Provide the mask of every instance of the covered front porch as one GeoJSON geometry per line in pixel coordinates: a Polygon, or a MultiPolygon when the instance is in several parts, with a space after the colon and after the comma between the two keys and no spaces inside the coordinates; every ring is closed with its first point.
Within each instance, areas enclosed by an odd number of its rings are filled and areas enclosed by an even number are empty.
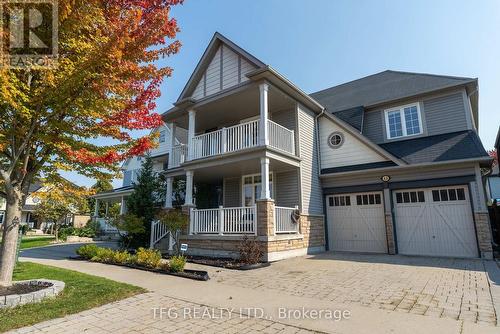
{"type": "Polygon", "coordinates": [[[109,224],[109,218],[113,211],[118,211],[115,213],[124,214],[127,212],[126,203],[126,198],[133,192],[133,188],[130,186],[118,188],[111,191],[98,193],[93,196],[95,200],[94,211],[92,219],[99,222],[101,230],[104,234],[113,234],[118,232],[116,228],[109,224]]]}
{"type": "MultiPolygon", "coordinates": [[[[296,237],[301,234],[299,219],[300,215],[299,169],[300,159],[296,157],[283,156],[264,149],[259,149],[253,152],[224,159],[222,164],[220,160],[215,159],[202,165],[196,164],[182,174],[171,175],[167,173],[166,207],[172,207],[172,184],[178,180],[184,181],[186,186],[183,209],[190,217],[189,228],[185,231],[183,237],[189,245],[196,240],[206,240],[229,242],[239,240],[246,235],[257,237],[290,235],[296,237]]],[[[153,235],[162,235],[155,232],[155,228],[161,228],[161,226],[153,224],[153,235]]]]}

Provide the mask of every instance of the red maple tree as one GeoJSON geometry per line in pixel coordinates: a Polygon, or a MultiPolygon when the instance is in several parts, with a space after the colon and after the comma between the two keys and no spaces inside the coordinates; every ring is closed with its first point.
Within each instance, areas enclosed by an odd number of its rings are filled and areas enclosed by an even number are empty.
{"type": "MultiPolygon", "coordinates": [[[[0,195],[6,198],[7,205],[1,252],[0,285],[10,285],[14,263],[17,236],[21,214],[21,208],[26,198],[30,184],[41,175],[48,178],[57,176],[59,170],[72,170],[93,178],[110,178],[118,172],[118,162],[134,155],[140,155],[154,146],[154,138],[149,135],[134,139],[130,132],[136,130],[152,129],[161,125],[161,117],[155,113],[155,99],[160,96],[160,86],[164,78],[172,75],[172,68],[159,65],[161,59],[177,53],[181,45],[176,38],[179,28],[175,19],[171,17],[171,7],[180,4],[183,0],[58,0],[59,55],[57,68],[38,68],[34,66],[22,69],[0,68],[0,195]]],[[[8,38],[9,30],[3,30],[4,38],[8,38]]],[[[3,11],[9,11],[9,4],[4,4],[3,11]]]]}

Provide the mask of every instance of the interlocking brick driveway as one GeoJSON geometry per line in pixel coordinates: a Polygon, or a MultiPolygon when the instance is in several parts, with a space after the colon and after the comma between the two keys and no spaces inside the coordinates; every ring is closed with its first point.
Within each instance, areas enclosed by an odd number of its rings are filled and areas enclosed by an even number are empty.
{"type": "Polygon", "coordinates": [[[73,315],[40,323],[36,325],[9,332],[13,334],[38,333],[63,334],[82,333],[89,334],[112,333],[146,333],[150,334],[161,333],[176,333],[180,334],[199,333],[207,334],[214,333],[228,333],[297,334],[316,333],[298,327],[286,325],[265,319],[245,316],[240,316],[240,313],[230,313],[226,310],[216,309],[152,293],[147,293],[109,304],[73,315]],[[162,316],[159,310],[162,306],[165,310],[162,316]],[[198,316],[194,316],[195,308],[199,312],[198,316]],[[167,308],[172,311],[169,315],[167,308]]]}
{"type": "Polygon", "coordinates": [[[483,262],[478,260],[407,257],[403,256],[340,254],[326,253],[310,258],[299,258],[278,262],[267,268],[253,271],[237,271],[219,270],[212,274],[213,278],[221,283],[254,289],[280,291],[287,294],[333,301],[348,305],[352,303],[399,312],[405,312],[432,317],[443,317],[496,326],[497,319],[488,281],[483,262]]]}

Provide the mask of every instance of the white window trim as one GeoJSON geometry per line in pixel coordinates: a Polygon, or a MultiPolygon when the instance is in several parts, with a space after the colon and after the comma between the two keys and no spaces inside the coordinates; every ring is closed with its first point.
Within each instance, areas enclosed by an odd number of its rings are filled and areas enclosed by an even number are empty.
{"type": "MultiPolygon", "coordinates": [[[[245,208],[245,196],[244,189],[245,185],[244,180],[247,177],[261,176],[261,173],[257,173],[255,174],[251,174],[243,175],[241,178],[241,206],[245,208]]],[[[272,187],[272,191],[271,198],[274,199],[275,197],[274,195],[276,190],[275,189],[275,179],[274,174],[273,172],[269,172],[270,175],[272,175],[272,179],[269,183],[273,185],[272,187]]],[[[257,200],[260,198],[260,194],[255,194],[255,200],[257,200]]],[[[255,187],[255,183],[251,183],[254,185],[255,187]]]]}
{"type": "Polygon", "coordinates": [[[420,106],[420,103],[416,102],[418,103],[413,103],[400,106],[394,108],[386,109],[385,112],[386,137],[388,140],[406,137],[409,137],[421,135],[423,133],[422,118],[420,106]],[[407,133],[405,116],[404,109],[410,107],[414,107],[414,105],[417,109],[418,118],[419,124],[419,128],[420,132],[418,133],[408,135],[407,133]],[[394,112],[399,111],[401,119],[402,130],[403,134],[401,136],[397,136],[391,137],[390,133],[389,120],[388,116],[390,112],[394,112]]]}

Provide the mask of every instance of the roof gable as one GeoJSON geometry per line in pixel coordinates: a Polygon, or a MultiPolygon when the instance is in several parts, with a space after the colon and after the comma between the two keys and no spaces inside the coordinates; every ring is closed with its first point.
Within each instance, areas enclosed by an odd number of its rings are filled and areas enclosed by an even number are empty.
{"type": "Polygon", "coordinates": [[[197,100],[237,85],[248,80],[246,74],[259,68],[263,68],[265,64],[220,34],[216,32],[179,97],[177,102],[189,98],[197,100]]]}
{"type": "MultiPolygon", "coordinates": [[[[372,142],[351,125],[339,118],[334,114],[324,113],[323,118],[327,121],[322,124],[327,126],[325,127],[320,124],[320,137],[324,137],[320,139],[320,148],[322,163],[322,169],[335,167],[343,167],[336,161],[330,166],[323,165],[323,157],[328,145],[327,138],[331,132],[335,132],[339,130],[343,132],[345,131],[344,137],[353,143],[352,147],[353,149],[357,148],[362,151],[357,151],[354,155],[358,156],[362,155],[362,159],[357,161],[355,164],[360,164],[386,162],[391,162],[397,165],[405,165],[406,163],[393,155],[380,146],[372,142]]],[[[353,165],[351,157],[347,156],[349,164],[353,165]]],[[[339,152],[337,148],[336,155],[339,152]]],[[[338,157],[334,157],[335,160],[338,157]]]]}
{"type": "Polygon", "coordinates": [[[418,73],[403,72],[388,70],[382,72],[313,93],[310,95],[325,107],[329,112],[333,113],[352,108],[362,106],[367,107],[391,101],[426,93],[433,91],[471,83],[477,80],[473,78],[457,77],[418,73]]]}

